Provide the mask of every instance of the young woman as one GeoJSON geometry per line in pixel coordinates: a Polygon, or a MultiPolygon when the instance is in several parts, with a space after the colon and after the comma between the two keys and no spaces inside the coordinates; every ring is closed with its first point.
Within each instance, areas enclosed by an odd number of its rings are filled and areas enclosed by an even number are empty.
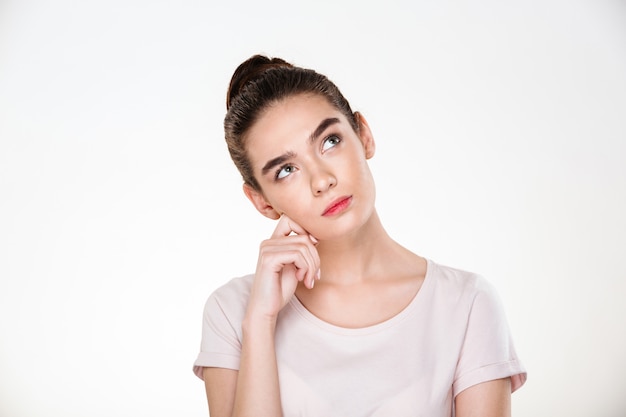
{"type": "Polygon", "coordinates": [[[231,156],[243,176],[243,192],[261,214],[278,221],[272,236],[261,244],[255,274],[234,279],[214,292],[205,305],[201,351],[194,365],[195,374],[204,379],[211,417],[250,416],[427,417],[510,416],[510,394],[524,383],[527,375],[515,352],[498,296],[487,282],[475,274],[443,266],[415,254],[398,244],[386,232],[375,210],[375,186],[367,161],[375,155],[373,134],[362,114],[353,111],[334,83],[315,71],[296,67],[280,59],[255,56],[241,64],[233,75],[228,93],[224,132],[231,156]]]}

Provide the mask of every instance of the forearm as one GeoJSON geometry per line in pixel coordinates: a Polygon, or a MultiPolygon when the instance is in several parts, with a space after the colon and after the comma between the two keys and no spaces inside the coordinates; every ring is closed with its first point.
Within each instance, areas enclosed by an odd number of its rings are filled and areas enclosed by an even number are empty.
{"type": "Polygon", "coordinates": [[[238,374],[233,413],[234,417],[262,416],[266,417],[281,417],[282,413],[274,337],[275,321],[267,319],[261,320],[246,320],[243,325],[243,338],[239,374],[238,374]]]}

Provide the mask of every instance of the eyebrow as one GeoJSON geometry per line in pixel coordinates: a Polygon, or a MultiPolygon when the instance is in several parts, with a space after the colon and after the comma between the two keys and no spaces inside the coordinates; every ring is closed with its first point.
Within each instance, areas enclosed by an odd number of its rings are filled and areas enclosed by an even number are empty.
{"type": "Polygon", "coordinates": [[[284,154],[272,159],[267,162],[262,169],[262,175],[266,175],[268,171],[272,170],[274,167],[280,165],[286,161],[296,156],[295,152],[290,151],[285,153],[284,154]]]}
{"type": "Polygon", "coordinates": [[[328,127],[334,124],[340,123],[340,120],[337,118],[327,118],[322,121],[310,136],[309,139],[309,143],[311,143],[315,141],[328,127]]]}
{"type": "MultiPolygon", "coordinates": [[[[270,170],[279,165],[296,156],[295,152],[289,151],[281,155],[268,161],[262,168],[262,175],[266,175],[270,170]]],[[[330,126],[341,122],[338,118],[327,118],[322,121],[308,138],[308,143],[312,143],[330,126]]]]}

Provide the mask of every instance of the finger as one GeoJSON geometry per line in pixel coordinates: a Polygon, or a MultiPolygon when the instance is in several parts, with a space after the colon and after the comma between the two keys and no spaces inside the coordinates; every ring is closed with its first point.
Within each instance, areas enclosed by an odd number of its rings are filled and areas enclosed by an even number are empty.
{"type": "Polygon", "coordinates": [[[319,270],[320,260],[316,248],[310,244],[317,245],[318,241],[315,237],[310,234],[300,225],[283,213],[273,233],[272,238],[286,237],[291,235],[293,233],[300,236],[306,236],[308,240],[306,243],[310,243],[306,246],[311,257],[306,259],[310,262],[310,267],[305,271],[298,271],[298,279],[304,279],[305,284],[308,288],[312,288],[316,279],[319,279],[319,270]],[[300,274],[304,273],[304,277],[300,274]]]}
{"type": "Polygon", "coordinates": [[[261,243],[261,257],[265,257],[265,255],[273,254],[282,252],[299,251],[307,263],[308,268],[314,277],[320,265],[320,261],[319,254],[316,247],[312,243],[307,236],[301,236],[292,236],[279,238],[269,239],[261,243]]]}
{"type": "Polygon", "coordinates": [[[278,224],[273,233],[271,237],[282,237],[289,236],[292,232],[298,235],[307,235],[310,240],[314,245],[318,245],[318,240],[312,235],[292,219],[286,215],[282,214],[278,224]]]}
{"type": "Polygon", "coordinates": [[[288,239],[296,240],[305,247],[302,248],[306,260],[308,263],[308,269],[305,271],[304,282],[308,288],[313,288],[316,279],[319,273],[320,263],[319,255],[316,246],[310,238],[313,236],[308,235],[306,236],[293,236],[288,239]]]}
{"type": "MultiPolygon", "coordinates": [[[[293,236],[271,239],[263,242],[261,252],[265,255],[276,254],[282,252],[289,252],[298,251],[302,257],[302,261],[307,265],[300,264],[296,264],[297,270],[297,277],[299,281],[304,281],[307,287],[312,287],[314,281],[317,277],[319,269],[320,263],[319,255],[315,247],[307,236],[299,236],[293,236]]],[[[281,268],[277,264],[276,268],[281,268]]]]}
{"type": "Polygon", "coordinates": [[[307,231],[294,221],[287,216],[288,215],[283,214],[280,219],[271,237],[282,237],[290,235],[293,232],[299,235],[309,235],[307,231]]]}
{"type": "Polygon", "coordinates": [[[311,269],[311,261],[308,256],[307,251],[297,247],[288,249],[272,250],[265,251],[260,262],[266,267],[261,266],[261,268],[273,274],[284,275],[284,273],[292,267],[294,268],[293,273],[295,277],[298,281],[305,281],[305,284],[311,269]]]}

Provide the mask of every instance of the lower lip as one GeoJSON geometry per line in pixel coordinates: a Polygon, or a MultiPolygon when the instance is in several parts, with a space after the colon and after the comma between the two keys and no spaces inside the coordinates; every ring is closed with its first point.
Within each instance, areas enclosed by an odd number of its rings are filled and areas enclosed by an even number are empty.
{"type": "Polygon", "coordinates": [[[323,213],[323,216],[333,216],[338,214],[344,211],[350,204],[352,200],[352,197],[349,197],[345,199],[340,201],[336,204],[323,213]]]}

